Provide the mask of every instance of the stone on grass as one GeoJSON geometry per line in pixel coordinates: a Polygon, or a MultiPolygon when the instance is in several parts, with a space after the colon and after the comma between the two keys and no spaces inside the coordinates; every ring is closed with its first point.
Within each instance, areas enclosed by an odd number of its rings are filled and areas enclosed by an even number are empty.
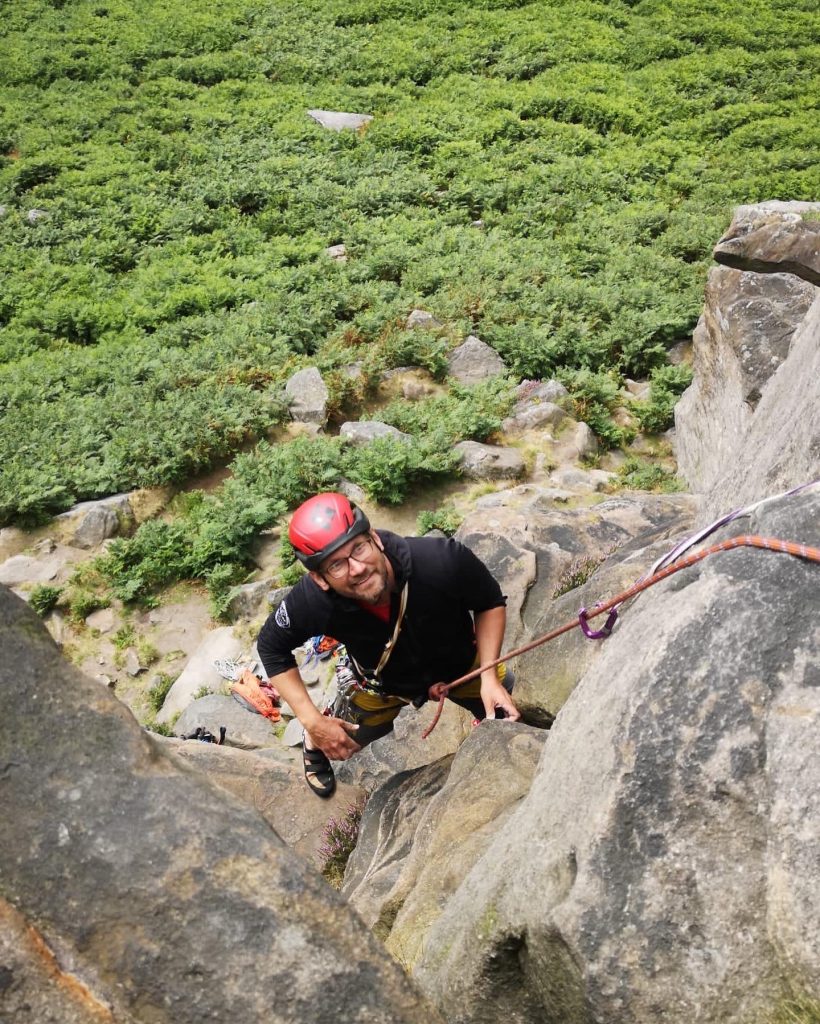
{"type": "Polygon", "coordinates": [[[125,652],[125,669],[128,675],[132,677],[136,677],[144,670],[138,653],[134,647],[128,647],[125,652]]]}
{"type": "Polygon", "coordinates": [[[327,417],[327,405],[329,392],[317,367],[307,367],[294,374],[287,382],[285,390],[289,400],[289,410],[291,418],[296,422],[320,427],[325,424],[327,417]]]}
{"type": "Polygon", "coordinates": [[[263,610],[267,611],[268,599],[271,592],[271,580],[267,579],[240,585],[232,590],[228,604],[228,613],[233,620],[242,618],[251,619],[263,610]]]}
{"type": "Polygon", "coordinates": [[[599,449],[597,438],[591,428],[585,422],[580,422],[575,427],[572,434],[571,443],[578,459],[580,459],[597,454],[599,449]]]}
{"type": "Polygon", "coordinates": [[[429,312],[415,308],[409,315],[404,326],[408,330],[414,329],[437,330],[443,326],[441,322],[429,312]]]}
{"type": "Polygon", "coordinates": [[[394,426],[378,421],[350,421],[344,423],[340,429],[340,436],[355,447],[367,446],[373,440],[385,437],[411,444],[413,439],[410,435],[399,430],[394,426]]]}
{"type": "Polygon", "coordinates": [[[332,259],[338,262],[347,262],[347,252],[345,244],[337,244],[326,248],[325,253],[332,259]]]}
{"type": "Polygon", "coordinates": [[[448,374],[463,385],[473,385],[490,378],[503,375],[507,372],[507,366],[496,351],[476,336],[469,335],[463,343],[451,352],[448,357],[448,374]]]}
{"type": "Polygon", "coordinates": [[[318,109],[307,110],[308,115],[323,127],[329,130],[336,131],[351,130],[356,131],[373,120],[373,115],[349,112],[333,111],[318,109]]]}
{"type": "Polygon", "coordinates": [[[516,449],[487,445],[472,441],[462,441],[455,445],[454,449],[458,454],[460,472],[467,478],[479,480],[489,480],[520,477],[525,471],[524,459],[516,449]]]}
{"type": "Polygon", "coordinates": [[[88,550],[99,546],[106,539],[129,531],[134,526],[134,514],[128,494],[121,493],[96,501],[82,502],[56,517],[56,521],[62,532],[68,531],[68,543],[77,548],[88,550]]]}

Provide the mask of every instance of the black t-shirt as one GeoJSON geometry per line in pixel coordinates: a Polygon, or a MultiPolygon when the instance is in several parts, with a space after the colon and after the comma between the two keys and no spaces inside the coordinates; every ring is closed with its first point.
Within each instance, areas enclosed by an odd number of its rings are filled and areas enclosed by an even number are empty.
{"type": "MultiPolygon", "coordinates": [[[[377,531],[394,571],[398,590],[408,581],[408,601],[400,635],[381,677],[384,692],[411,698],[423,695],[434,682],[448,682],[468,672],[475,660],[476,647],[472,614],[506,605],[506,599],[486,566],[467,548],[455,540],[443,538],[403,538],[389,531],[377,531]]],[[[392,594],[390,620],[386,624],[352,600],[321,589],[309,576],[304,576],[263,626],[257,642],[259,655],[269,677],[296,666],[292,651],[314,635],[329,635],[344,643],[364,671],[373,671],[393,631],[399,611],[399,593],[392,594]]]]}

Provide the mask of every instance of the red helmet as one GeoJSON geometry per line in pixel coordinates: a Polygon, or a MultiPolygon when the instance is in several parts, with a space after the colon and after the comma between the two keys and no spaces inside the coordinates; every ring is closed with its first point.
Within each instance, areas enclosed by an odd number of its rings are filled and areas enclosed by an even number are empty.
{"type": "Polygon", "coordinates": [[[292,517],[289,526],[289,539],[299,560],[310,570],[317,570],[322,561],[351,539],[370,530],[370,524],[366,515],[343,495],[336,492],[326,492],[313,496],[297,508],[292,517]]]}

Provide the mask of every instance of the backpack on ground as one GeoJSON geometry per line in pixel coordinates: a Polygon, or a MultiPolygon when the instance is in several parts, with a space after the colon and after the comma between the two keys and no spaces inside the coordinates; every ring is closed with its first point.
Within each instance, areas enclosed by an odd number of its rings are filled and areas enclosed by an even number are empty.
{"type": "Polygon", "coordinates": [[[277,691],[269,683],[264,682],[247,669],[236,682],[231,685],[231,694],[240,704],[248,710],[266,717],[273,723],[278,723],[281,719],[281,713],[278,706],[281,699],[277,691]]]}

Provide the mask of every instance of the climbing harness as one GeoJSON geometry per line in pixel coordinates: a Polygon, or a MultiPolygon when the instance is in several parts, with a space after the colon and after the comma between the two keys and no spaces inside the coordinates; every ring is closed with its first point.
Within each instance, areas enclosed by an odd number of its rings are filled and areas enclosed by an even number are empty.
{"type": "MultiPolygon", "coordinates": [[[[450,683],[437,683],[429,688],[429,698],[439,702],[433,721],[421,736],[426,739],[436,726],[443,710],[444,701],[450,691],[502,662],[521,655],[577,627],[581,627],[587,636],[587,620],[611,611],[638,594],[674,574],[695,564],[713,554],[741,547],[752,547],[786,554],[820,564],[820,549],[797,543],[755,535],[741,535],[713,545],[685,557],[671,565],[658,569],[654,565],[652,572],[610,600],[595,605],[591,610],[581,609],[579,617],[487,664],[473,670],[450,683]]],[[[674,550],[660,561],[665,563],[674,553],[675,557],[719,526],[740,515],[747,510],[738,510],[674,550]]],[[[610,613],[602,630],[598,631],[600,639],[608,636],[614,622],[610,613]]]]}

